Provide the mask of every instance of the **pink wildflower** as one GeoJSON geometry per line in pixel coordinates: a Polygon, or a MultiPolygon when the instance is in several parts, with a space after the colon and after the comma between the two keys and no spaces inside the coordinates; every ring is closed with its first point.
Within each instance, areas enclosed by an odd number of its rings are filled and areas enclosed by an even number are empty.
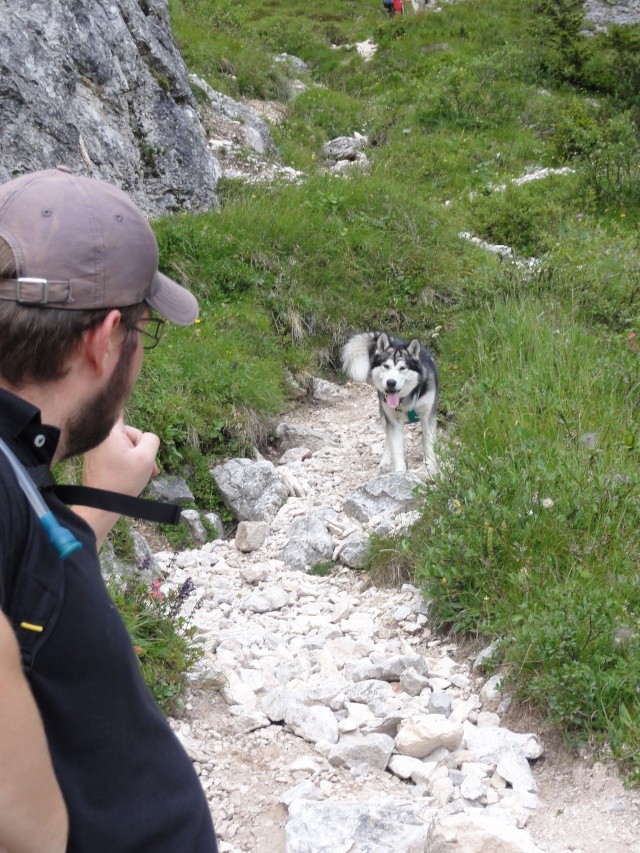
{"type": "Polygon", "coordinates": [[[149,595],[159,601],[163,600],[165,597],[164,593],[161,592],[160,587],[161,581],[158,579],[154,579],[152,583],[151,587],[149,591],[149,595]]]}

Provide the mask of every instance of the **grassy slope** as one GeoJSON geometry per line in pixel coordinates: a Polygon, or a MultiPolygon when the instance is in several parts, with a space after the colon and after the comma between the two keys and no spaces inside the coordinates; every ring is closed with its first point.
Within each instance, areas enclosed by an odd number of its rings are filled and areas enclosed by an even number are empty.
{"type": "Polygon", "coordinates": [[[450,456],[442,482],[425,496],[425,517],[406,538],[386,545],[374,562],[393,559],[425,586],[442,626],[502,639],[499,656],[509,665],[513,690],[543,709],[569,733],[607,738],[616,755],[634,760],[640,738],[640,595],[637,577],[639,354],[632,336],[639,319],[637,212],[639,147],[637,128],[635,32],[577,42],[568,2],[558,1],[570,48],[546,22],[544,0],[536,12],[525,0],[458,2],[436,13],[389,20],[372,0],[275,0],[227,5],[217,0],[170,0],[172,26],[189,67],[232,96],[279,98],[287,91],[286,66],[272,62],[273,53],[290,52],[309,62],[311,87],[289,105],[288,120],[273,132],[285,159],[309,175],[303,186],[247,187],[226,183],[221,213],[170,218],[156,225],[164,264],[200,295],[203,316],[196,329],[171,329],[166,344],[152,353],[134,403],[137,420],[161,432],[167,467],[191,463],[203,505],[213,500],[199,454],[225,456],[264,430],[286,401],[285,367],[300,377],[335,369],[338,349],[348,331],[376,327],[420,337],[435,350],[441,367],[450,456]],[[322,141],[357,130],[370,136],[371,174],[346,180],[322,175],[317,165],[322,141]],[[459,239],[464,230],[544,261],[540,272],[530,275],[459,239]],[[508,183],[532,166],[571,167],[574,173],[520,186],[508,183]],[[370,37],[380,46],[374,59],[366,64],[352,51],[331,48],[370,37]],[[539,36],[529,35],[534,18],[539,36]]]}

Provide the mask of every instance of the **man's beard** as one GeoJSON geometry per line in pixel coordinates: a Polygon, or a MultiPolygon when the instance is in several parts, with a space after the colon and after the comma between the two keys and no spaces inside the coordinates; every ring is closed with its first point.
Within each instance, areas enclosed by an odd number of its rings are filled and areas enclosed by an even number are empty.
{"type": "Polygon", "coordinates": [[[94,448],[103,442],[120,416],[124,405],[132,389],[130,370],[135,348],[129,344],[136,338],[126,338],[123,343],[117,364],[107,385],[85,406],[71,417],[67,423],[64,432],[64,459],[79,455],[94,448]]]}

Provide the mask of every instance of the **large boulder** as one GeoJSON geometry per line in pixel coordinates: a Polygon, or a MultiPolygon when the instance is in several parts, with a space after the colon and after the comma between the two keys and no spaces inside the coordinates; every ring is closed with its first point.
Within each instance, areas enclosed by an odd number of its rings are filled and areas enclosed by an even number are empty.
{"type": "Polygon", "coordinates": [[[378,517],[384,519],[394,519],[397,515],[416,509],[421,503],[415,492],[415,488],[423,484],[413,472],[402,472],[386,474],[368,482],[350,494],[344,502],[343,509],[346,514],[364,524],[370,524],[378,517]]]}
{"type": "Polygon", "coordinates": [[[239,521],[272,521],[280,508],[288,496],[288,490],[281,480],[274,465],[266,460],[254,461],[244,458],[234,458],[211,469],[211,474],[215,481],[226,505],[239,521]]]}

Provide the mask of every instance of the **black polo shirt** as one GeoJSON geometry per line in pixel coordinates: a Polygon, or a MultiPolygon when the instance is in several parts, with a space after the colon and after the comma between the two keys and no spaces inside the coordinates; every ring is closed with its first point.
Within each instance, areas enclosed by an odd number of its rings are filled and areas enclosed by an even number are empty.
{"type": "MultiPolygon", "coordinates": [[[[20,633],[19,623],[30,618],[24,599],[33,600],[34,589],[59,597],[55,619],[48,620],[28,677],[43,720],[54,767],[69,813],[70,826],[69,853],[217,853],[217,846],[207,802],[192,764],[155,702],[142,677],[139,663],[124,625],[107,592],[101,575],[93,529],[54,496],[45,494],[46,503],[60,522],[82,542],[82,548],[61,562],[46,538],[35,513],[25,498],[3,453],[0,451],[0,605],[20,633]],[[37,581],[45,570],[45,584],[37,581]],[[25,577],[30,585],[26,595],[25,577]]],[[[0,389],[0,435],[27,467],[51,462],[59,437],[58,429],[41,424],[39,411],[20,398],[0,389]]]]}

